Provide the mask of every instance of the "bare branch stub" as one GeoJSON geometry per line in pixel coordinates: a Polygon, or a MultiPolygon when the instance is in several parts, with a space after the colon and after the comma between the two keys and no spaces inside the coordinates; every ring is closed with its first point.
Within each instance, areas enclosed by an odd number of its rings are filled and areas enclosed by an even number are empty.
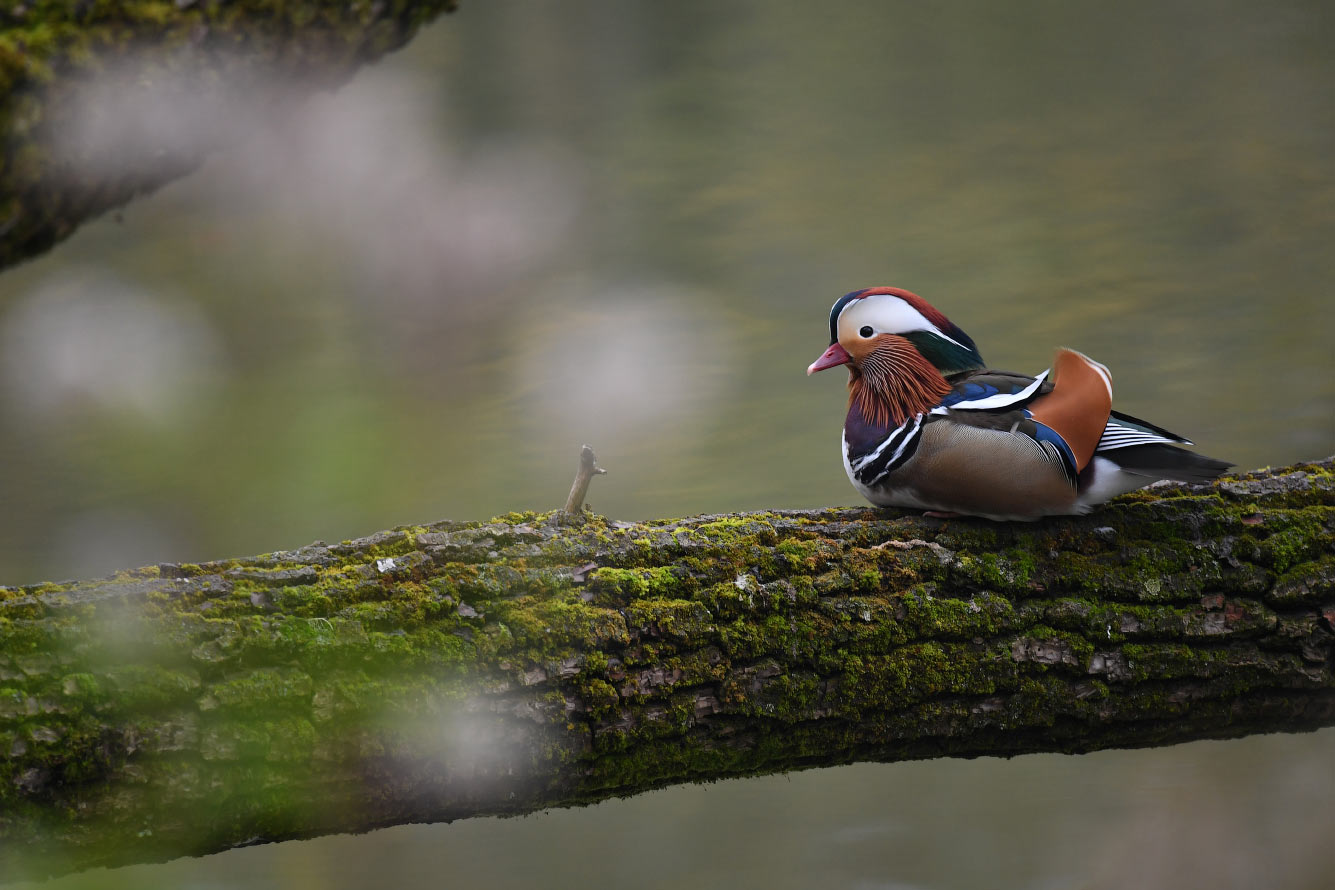
{"type": "Polygon", "coordinates": [[[595,475],[605,474],[606,470],[598,466],[596,456],[590,445],[586,444],[582,446],[577,473],[563,511],[567,519],[582,515],[583,505],[591,479],[595,475]]]}

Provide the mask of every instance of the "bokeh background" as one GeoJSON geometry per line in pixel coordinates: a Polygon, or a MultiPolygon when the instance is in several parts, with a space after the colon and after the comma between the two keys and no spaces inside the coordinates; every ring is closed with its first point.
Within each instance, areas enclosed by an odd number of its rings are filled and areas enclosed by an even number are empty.
{"type": "MultiPolygon", "coordinates": [[[[895,283],[923,294],[972,335],[992,366],[1037,373],[1060,344],[1086,351],[1112,368],[1119,407],[1197,439],[1203,451],[1249,468],[1335,454],[1335,9],[1317,0],[1122,3],[637,2],[469,3],[342,88],[265,119],[229,102],[238,142],[191,176],[83,230],[48,256],[0,275],[0,582],[90,576],[157,561],[196,561],[349,538],[392,525],[558,506],[565,498],[580,443],[593,443],[610,474],[593,482],[592,507],[619,519],[856,502],[837,452],[844,402],[841,374],[802,375],[826,344],[828,304],[853,287],[895,283]]],[[[409,827],[71,877],[47,888],[559,887],[601,883],[654,887],[1061,888],[1327,888],[1335,815],[1335,731],[1093,755],[860,766],[686,788],[521,819],[409,827]]],[[[189,95],[157,107],[164,132],[202,115],[189,95]]]]}

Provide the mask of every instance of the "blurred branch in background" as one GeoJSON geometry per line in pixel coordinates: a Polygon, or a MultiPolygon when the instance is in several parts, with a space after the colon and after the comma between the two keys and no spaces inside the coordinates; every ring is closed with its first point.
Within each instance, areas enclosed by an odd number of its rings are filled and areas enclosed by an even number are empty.
{"type": "Polygon", "coordinates": [[[0,820],[0,873],[8,877],[199,854],[265,841],[580,804],[672,784],[855,762],[1147,746],[1335,725],[1335,458],[1189,488],[1160,487],[1128,495],[1090,516],[1031,524],[933,520],[865,509],[763,512],[625,524],[594,517],[572,528],[555,513],[401,528],[353,541],[198,565],[163,564],[102,580],[0,589],[0,820]]]}
{"type": "Polygon", "coordinates": [[[208,152],[237,140],[312,91],[337,86],[361,66],[405,44],[423,24],[455,6],[454,0],[386,0],[382,2],[304,2],[187,0],[146,2],[9,4],[0,14],[0,135],[4,160],[0,172],[0,269],[41,253],[72,233],[80,224],[195,169],[208,152]]]}

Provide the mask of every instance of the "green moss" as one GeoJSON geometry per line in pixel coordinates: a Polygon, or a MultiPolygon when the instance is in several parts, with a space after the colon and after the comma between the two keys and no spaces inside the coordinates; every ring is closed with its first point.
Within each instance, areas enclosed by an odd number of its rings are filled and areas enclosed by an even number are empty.
{"type": "Polygon", "coordinates": [[[1087,555],[1068,551],[1061,552],[1039,573],[1055,590],[1082,592],[1110,599],[1124,599],[1152,602],[1186,601],[1195,599],[1220,576],[1218,569],[1203,571],[1208,561],[1195,546],[1186,541],[1158,544],[1137,541],[1124,543],[1128,554],[1087,555]]]}
{"type": "Polygon", "coordinates": [[[104,675],[114,693],[112,701],[117,709],[132,711],[159,709],[192,701],[201,689],[201,679],[198,673],[190,669],[172,669],[152,664],[145,665],[129,664],[106,669],[104,675]]]}
{"type": "Polygon", "coordinates": [[[1044,671],[1050,668],[1065,668],[1083,675],[1088,673],[1095,646],[1082,635],[1047,626],[1039,625],[1027,629],[1016,640],[1012,647],[1012,657],[1040,671],[1044,671]]]}
{"type": "Polygon", "coordinates": [[[44,582],[39,584],[23,586],[18,588],[6,588],[23,596],[44,597],[68,591],[74,586],[74,582],[57,583],[53,582],[44,582]]]}
{"type": "Polygon", "coordinates": [[[751,698],[747,710],[758,716],[777,720],[786,723],[794,723],[815,718],[824,703],[825,684],[821,677],[813,673],[788,671],[780,674],[764,684],[758,694],[751,698]]]}
{"type": "Polygon", "coordinates": [[[491,523],[502,523],[513,526],[538,524],[551,518],[555,512],[540,513],[532,510],[526,511],[514,511],[494,518],[491,523]]]}
{"type": "Polygon", "coordinates": [[[93,702],[99,700],[103,691],[101,685],[92,673],[84,672],[78,672],[65,675],[61,681],[61,690],[64,696],[75,700],[93,702]]]}
{"type": "Polygon", "coordinates": [[[289,709],[294,705],[307,701],[312,693],[312,679],[307,673],[289,668],[262,668],[250,671],[239,677],[211,685],[208,695],[208,707],[249,712],[289,709]]]}
{"type": "Polygon", "coordinates": [[[981,586],[998,590],[1009,590],[1028,582],[1028,572],[1013,566],[1010,560],[994,553],[982,552],[975,556],[961,556],[956,568],[981,586]]]}
{"type": "Polygon", "coordinates": [[[599,568],[589,580],[589,591],[613,601],[620,602],[652,597],[667,597],[690,589],[693,585],[688,584],[684,576],[679,576],[672,566],[655,566],[657,567],[624,569],[608,567],[599,568]]]}
{"type": "Polygon", "coordinates": [[[875,569],[865,569],[858,573],[855,579],[855,589],[862,591],[871,592],[879,590],[881,586],[881,573],[875,569]]]}
{"type": "Polygon", "coordinates": [[[903,613],[899,621],[909,638],[970,639],[977,637],[991,637],[1013,622],[1014,608],[1010,600],[995,594],[981,593],[968,599],[944,598],[938,595],[933,585],[923,585],[900,597],[897,601],[903,613]]]}
{"type": "Polygon", "coordinates": [[[887,654],[850,656],[834,697],[843,712],[855,713],[875,709],[897,710],[909,704],[946,694],[989,694],[1014,685],[1017,674],[1015,666],[1009,659],[967,644],[926,642],[907,645],[887,654]]]}
{"type": "Polygon", "coordinates": [[[594,678],[586,682],[581,688],[582,696],[591,717],[596,720],[607,719],[620,703],[620,698],[615,688],[609,683],[602,679],[594,678]]]}
{"type": "Polygon", "coordinates": [[[617,611],[584,603],[576,597],[558,598],[523,597],[513,602],[499,605],[496,620],[507,627],[510,637],[509,646],[544,656],[566,651],[575,646],[596,648],[625,645],[629,639],[627,628],[629,613],[625,619],[617,611]]]}
{"type": "MultiPolygon", "coordinates": [[[[741,619],[719,626],[719,637],[722,648],[733,661],[745,662],[767,656],[777,656],[792,664],[824,666],[835,657],[830,650],[835,641],[847,645],[854,645],[854,635],[843,631],[825,616],[804,611],[796,614],[770,614],[761,619],[741,619]]],[[[872,628],[863,627],[869,634],[872,628]]]]}
{"type": "Polygon", "coordinates": [[[1272,601],[1286,605],[1309,604],[1335,596],[1335,556],[1323,555],[1317,559],[1297,564],[1277,578],[1267,598],[1272,601]]]}
{"type": "Polygon", "coordinates": [[[0,687],[0,720],[14,721],[28,713],[27,698],[22,688],[12,686],[0,687]]]}
{"type": "Polygon", "coordinates": [[[309,720],[299,717],[253,722],[230,722],[209,727],[202,734],[200,745],[201,756],[207,761],[265,761],[273,763],[300,763],[308,761],[313,753],[317,736],[315,728],[309,720]]]}
{"type": "Polygon", "coordinates": [[[1122,647],[1132,679],[1136,681],[1167,679],[1175,677],[1204,677],[1212,675],[1214,665],[1229,662],[1230,656],[1227,650],[1208,648],[1197,648],[1177,643],[1155,643],[1139,644],[1129,643],[1122,647]]]}
{"type": "Polygon", "coordinates": [[[1016,690],[1007,698],[1004,708],[1005,720],[1008,725],[1027,727],[1051,727],[1062,717],[1074,715],[1093,715],[1100,702],[1109,698],[1108,687],[1101,683],[1090,683],[1087,691],[1077,696],[1068,684],[1053,677],[1025,677],[1018,682],[1016,690]]]}
{"type": "Polygon", "coordinates": [[[51,650],[58,642],[60,637],[58,629],[40,621],[45,611],[40,602],[8,604],[5,609],[5,617],[0,619],[0,651],[12,657],[51,650]]]}
{"type": "Polygon", "coordinates": [[[1053,601],[1043,607],[1043,620],[1054,627],[1078,632],[1088,639],[1106,643],[1120,643],[1126,639],[1183,638],[1247,638],[1267,631],[1274,626],[1275,614],[1261,604],[1246,600],[1226,599],[1221,593],[1212,598],[1217,601],[1208,607],[1199,602],[1188,606],[1115,603],[1065,598],[1053,601]]]}
{"type": "Polygon", "coordinates": [[[751,542],[767,546],[773,546],[778,543],[778,536],[772,523],[773,514],[763,513],[751,513],[741,517],[727,517],[700,524],[692,528],[688,527],[686,533],[691,539],[699,541],[712,550],[723,550],[745,542],[751,542]]]}
{"type": "Polygon", "coordinates": [[[775,550],[790,569],[813,571],[819,567],[821,560],[829,558],[832,549],[828,541],[817,539],[800,540],[793,538],[788,538],[779,542],[775,550]]]}
{"type": "Polygon", "coordinates": [[[1330,519],[1330,509],[1323,507],[1310,507],[1300,510],[1286,511],[1283,515],[1269,518],[1266,523],[1269,534],[1259,545],[1259,559],[1280,574],[1296,565],[1317,556],[1329,547],[1331,535],[1326,526],[1330,519]]]}
{"type": "Polygon", "coordinates": [[[691,600],[646,599],[629,602],[624,611],[627,628],[643,637],[659,637],[686,642],[697,641],[713,632],[715,627],[713,618],[700,602],[691,600]]]}

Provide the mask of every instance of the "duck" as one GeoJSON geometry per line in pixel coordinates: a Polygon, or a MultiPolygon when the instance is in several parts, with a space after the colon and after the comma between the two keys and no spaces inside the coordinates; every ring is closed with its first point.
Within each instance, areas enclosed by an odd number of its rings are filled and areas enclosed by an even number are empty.
{"type": "Polygon", "coordinates": [[[1212,481],[1234,465],[1180,447],[1195,443],[1164,428],[1112,409],[1112,380],[1108,367],[1071,348],[1057,349],[1051,368],[1035,376],[987,368],[973,339],[924,298],[899,287],[872,287],[849,292],[835,300],[829,315],[830,346],[807,369],[808,374],[847,365],[849,398],[842,439],[843,465],[854,488],[873,505],[924,510],[933,517],[971,516],[1000,521],[1033,521],[1048,516],[1083,515],[1114,497],[1161,480],[1198,484],[1212,481]]]}

